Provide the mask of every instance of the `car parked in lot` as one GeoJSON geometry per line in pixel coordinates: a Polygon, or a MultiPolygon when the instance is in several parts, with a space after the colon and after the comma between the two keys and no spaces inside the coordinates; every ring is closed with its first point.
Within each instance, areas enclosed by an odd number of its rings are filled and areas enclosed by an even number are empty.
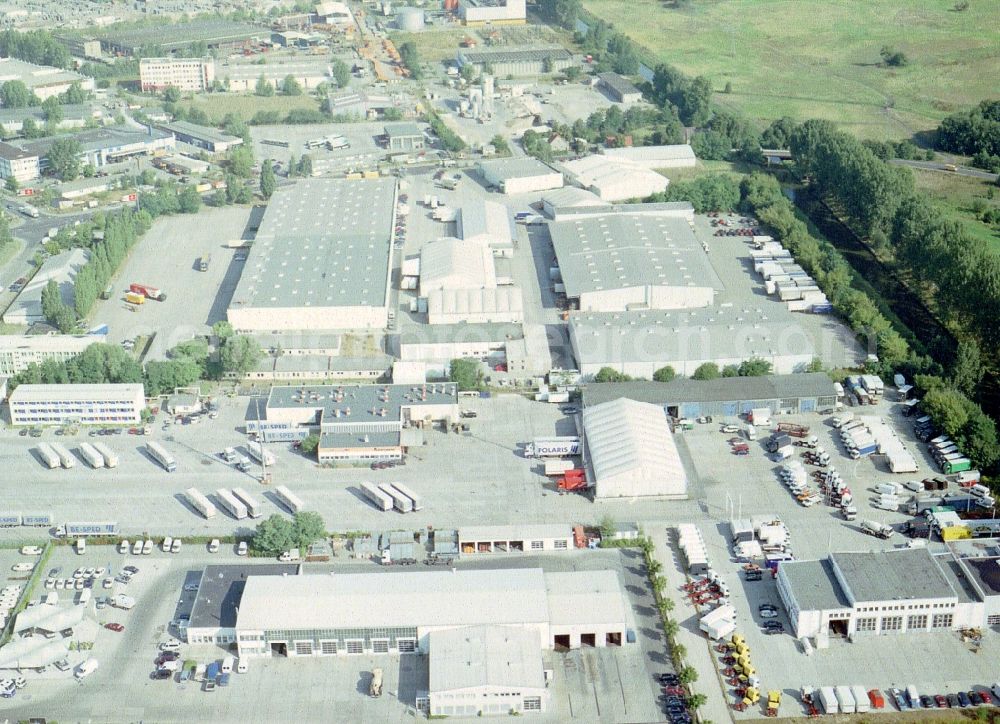
{"type": "Polygon", "coordinates": [[[764,618],[776,618],[779,614],[777,607],[772,604],[765,603],[759,605],[758,609],[760,616],[764,618]]]}
{"type": "Polygon", "coordinates": [[[972,701],[966,692],[960,691],[957,694],[960,706],[964,708],[972,706],[972,701]]]}
{"type": "Polygon", "coordinates": [[[947,696],[947,701],[949,706],[953,708],[959,708],[960,704],[958,695],[954,693],[949,693],[947,696]]]}
{"type": "MultiPolygon", "coordinates": [[[[946,697],[943,695],[939,694],[934,696],[934,704],[939,708],[948,708],[948,703],[946,697]]],[[[920,698],[923,699],[923,697],[920,698]]]]}
{"type": "Polygon", "coordinates": [[[763,625],[764,632],[768,635],[774,635],[784,633],[784,628],[782,623],[777,621],[766,621],[763,625]]]}
{"type": "Polygon", "coordinates": [[[150,678],[154,680],[168,680],[172,677],[172,672],[162,669],[156,669],[151,673],[150,678]]]}
{"type": "Polygon", "coordinates": [[[105,628],[112,631],[117,632],[123,632],[125,627],[122,624],[113,622],[105,624],[105,628]]]}

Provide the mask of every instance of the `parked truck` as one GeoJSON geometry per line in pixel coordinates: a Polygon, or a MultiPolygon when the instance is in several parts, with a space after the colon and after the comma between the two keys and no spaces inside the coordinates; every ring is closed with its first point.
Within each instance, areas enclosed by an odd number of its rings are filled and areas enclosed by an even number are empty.
{"type": "Polygon", "coordinates": [[[835,694],[841,713],[852,714],[856,712],[856,703],[852,693],[850,687],[845,685],[840,685],[835,688],[835,694]]]}
{"type": "Polygon", "coordinates": [[[162,290],[148,285],[137,283],[131,283],[129,287],[130,292],[141,295],[146,298],[157,301],[165,301],[166,295],[162,290]]]}
{"type": "Polygon", "coordinates": [[[55,469],[61,465],[60,458],[48,443],[41,443],[37,446],[36,451],[44,464],[50,469],[55,469]]]}
{"type": "Polygon", "coordinates": [[[802,438],[807,437],[810,427],[791,423],[782,423],[778,423],[777,428],[779,432],[793,437],[802,438]]]}
{"type": "Polygon", "coordinates": [[[827,714],[835,714],[839,712],[839,704],[833,687],[821,687],[819,690],[819,700],[822,706],[823,712],[827,714]]]}
{"type": "Polygon", "coordinates": [[[232,489],[232,494],[246,507],[247,515],[251,518],[260,518],[263,514],[259,502],[252,496],[243,489],[238,487],[232,489]]]}
{"type": "Polygon", "coordinates": [[[562,457],[576,455],[581,452],[581,442],[579,436],[562,436],[564,437],[536,438],[530,443],[526,443],[524,449],[524,457],[531,458],[562,457]]]}
{"type": "Polygon", "coordinates": [[[274,465],[276,461],[275,456],[263,446],[260,442],[252,441],[247,441],[246,448],[248,452],[257,462],[269,467],[274,465]]]}
{"type": "Polygon", "coordinates": [[[54,516],[50,513],[25,513],[22,517],[21,524],[22,526],[31,527],[51,527],[54,523],[54,516]]]}
{"type": "Polygon", "coordinates": [[[570,460],[557,458],[553,459],[547,459],[543,461],[544,473],[547,477],[557,477],[561,476],[567,471],[575,467],[575,464],[570,460]]]}
{"type": "Polygon", "coordinates": [[[104,467],[104,457],[90,444],[86,442],[80,443],[79,450],[80,454],[90,467],[95,469],[104,467]]]}
{"type": "Polygon", "coordinates": [[[108,468],[114,468],[118,466],[119,462],[118,456],[105,444],[101,442],[93,442],[93,448],[103,457],[104,465],[108,468]]]}
{"type": "Polygon", "coordinates": [[[383,681],[383,672],[381,668],[374,668],[372,671],[369,692],[371,697],[378,697],[382,695],[383,681]]]}
{"type": "Polygon", "coordinates": [[[248,517],[248,511],[245,505],[228,490],[223,488],[216,491],[216,497],[222,508],[238,521],[248,517]]]}
{"type": "Polygon", "coordinates": [[[418,511],[423,508],[421,497],[413,492],[409,487],[399,482],[393,482],[392,484],[395,489],[410,499],[413,511],[418,511]]]}
{"type": "Polygon", "coordinates": [[[281,485],[274,489],[275,494],[278,499],[292,514],[297,513],[303,510],[304,506],[303,502],[285,486],[281,485]]]}
{"type": "Polygon", "coordinates": [[[146,444],[147,452],[168,472],[174,472],[176,469],[176,462],[166,449],[158,443],[151,441],[146,444]]]}
{"type": "Polygon", "coordinates": [[[63,468],[69,469],[74,467],[76,463],[74,456],[69,451],[69,450],[59,443],[50,443],[51,448],[58,457],[63,468]]]}
{"type": "Polygon", "coordinates": [[[862,531],[877,538],[886,539],[890,538],[894,532],[893,528],[886,524],[870,520],[864,520],[861,524],[862,531]]]}
{"type": "Polygon", "coordinates": [[[792,442],[791,437],[787,434],[782,434],[776,433],[767,440],[765,444],[768,452],[775,453],[780,449],[791,446],[792,442]]]}
{"type": "Polygon", "coordinates": [[[217,509],[213,503],[197,489],[192,487],[185,491],[186,498],[191,506],[207,519],[213,518],[217,513],[217,509]]]}
{"type": "Polygon", "coordinates": [[[141,294],[129,291],[131,292],[125,292],[124,301],[130,304],[137,305],[141,305],[145,303],[145,297],[141,294]]]}
{"type": "Polygon", "coordinates": [[[393,502],[392,498],[383,492],[377,485],[367,482],[363,482],[359,485],[363,495],[378,508],[384,511],[390,511],[393,507],[393,502]]]}
{"type": "Polygon", "coordinates": [[[70,522],[62,525],[57,528],[56,533],[57,537],[67,537],[104,536],[116,535],[119,531],[119,526],[117,522],[70,522]]]}

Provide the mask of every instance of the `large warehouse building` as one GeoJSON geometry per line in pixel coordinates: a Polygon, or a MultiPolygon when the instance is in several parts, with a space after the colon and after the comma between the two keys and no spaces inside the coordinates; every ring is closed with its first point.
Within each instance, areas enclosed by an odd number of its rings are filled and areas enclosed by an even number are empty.
{"type": "Polygon", "coordinates": [[[567,297],[577,301],[579,310],[589,312],[613,312],[634,309],[682,309],[709,306],[722,285],[688,223],[667,214],[614,213],[610,210],[599,209],[594,213],[581,213],[575,218],[550,223],[549,228],[567,297]]]}
{"type": "Polygon", "coordinates": [[[500,78],[508,76],[531,76],[558,73],[574,64],[573,56],[568,50],[559,46],[539,47],[504,47],[473,49],[460,49],[457,55],[458,66],[472,65],[480,73],[485,69],[491,69],[494,76],[500,78]]]}
{"type": "Polygon", "coordinates": [[[12,425],[60,425],[69,424],[92,425],[133,425],[141,422],[141,413],[145,406],[144,389],[142,384],[24,384],[18,386],[10,396],[8,401],[12,425]]]}
{"type": "Polygon", "coordinates": [[[592,155],[564,162],[560,166],[575,183],[590,191],[606,202],[612,202],[645,198],[655,193],[661,193],[667,189],[669,181],[666,177],[650,169],[616,160],[602,155],[592,155]]]}
{"type": "Polygon", "coordinates": [[[982,626],[984,622],[983,604],[961,571],[954,569],[951,555],[936,556],[925,548],[875,552],[831,553],[826,559],[818,561],[785,561],[778,567],[777,588],[797,637],[819,636],[842,636],[852,638],[858,636],[928,632],[982,626]]]}
{"type": "Polygon", "coordinates": [[[655,405],[621,398],[616,400],[586,408],[583,415],[585,438],[584,458],[595,490],[595,499],[646,497],[682,498],[687,494],[687,477],[663,408],[655,405]]]}
{"type": "Polygon", "coordinates": [[[594,375],[605,366],[635,377],[651,378],[656,369],[670,365],[678,375],[690,376],[704,363],[716,363],[720,368],[756,358],[769,362],[776,374],[789,374],[806,370],[816,355],[811,336],[793,320],[791,311],[780,315],[781,307],[775,309],[720,307],[673,311],[657,310],[618,312],[571,312],[569,318],[570,340],[578,368],[583,375],[594,375]]]}
{"type": "Polygon", "coordinates": [[[300,330],[383,329],[388,322],[389,278],[391,271],[391,237],[395,219],[396,185],[394,180],[311,179],[278,190],[270,200],[227,313],[229,321],[236,330],[266,332],[300,330]]]}
{"type": "Polygon", "coordinates": [[[656,169],[694,167],[698,161],[691,146],[687,144],[676,144],[674,145],[648,146],[639,146],[616,148],[606,148],[601,151],[602,155],[611,160],[641,168],[656,169]]]}
{"type": "Polygon", "coordinates": [[[488,24],[522,24],[526,22],[526,5],[525,0],[458,0],[458,10],[464,24],[473,26],[488,24]]]}
{"type": "Polygon", "coordinates": [[[710,380],[695,380],[688,378],[677,378],[668,383],[648,382],[611,383],[587,386],[584,390],[584,406],[591,406],[623,398],[660,405],[674,418],[696,418],[702,416],[735,417],[755,409],[767,408],[774,414],[793,414],[832,411],[837,403],[837,393],[834,384],[826,373],[799,373],[799,374],[725,378],[710,380]]]}
{"type": "Polygon", "coordinates": [[[485,183],[507,195],[545,191],[563,187],[563,175],[537,159],[530,157],[518,157],[483,161],[478,164],[478,169],[485,183]]]}

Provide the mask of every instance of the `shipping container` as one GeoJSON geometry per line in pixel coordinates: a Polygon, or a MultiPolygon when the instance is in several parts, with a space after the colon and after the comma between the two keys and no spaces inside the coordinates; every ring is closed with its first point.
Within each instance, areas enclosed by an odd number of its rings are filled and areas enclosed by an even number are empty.
{"type": "Polygon", "coordinates": [[[300,512],[304,507],[303,502],[284,485],[275,487],[274,491],[278,499],[292,514],[300,512]]]}
{"type": "Polygon", "coordinates": [[[204,517],[207,519],[213,518],[217,512],[215,505],[205,496],[195,488],[190,488],[185,491],[186,498],[189,504],[204,517]]]}
{"type": "Polygon", "coordinates": [[[0,514],[0,527],[8,528],[11,527],[17,527],[21,525],[22,521],[22,517],[20,513],[6,512],[0,514]]]}
{"type": "Polygon", "coordinates": [[[241,488],[233,488],[231,493],[245,506],[247,513],[250,518],[260,518],[263,514],[260,504],[254,497],[241,488]]]}

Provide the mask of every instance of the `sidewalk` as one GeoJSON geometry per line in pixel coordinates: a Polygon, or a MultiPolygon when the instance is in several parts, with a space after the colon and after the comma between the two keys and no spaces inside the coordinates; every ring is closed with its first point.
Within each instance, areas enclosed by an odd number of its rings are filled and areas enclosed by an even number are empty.
{"type": "Polygon", "coordinates": [[[676,606],[670,615],[681,625],[676,639],[687,649],[687,663],[698,671],[698,679],[694,685],[694,691],[707,696],[707,702],[699,711],[701,720],[721,724],[733,721],[729,704],[722,695],[724,684],[719,675],[715,660],[715,655],[710,649],[710,642],[699,629],[696,609],[680,588],[686,581],[683,564],[675,547],[669,541],[666,524],[649,525],[647,532],[654,544],[654,556],[662,565],[667,584],[665,594],[674,600],[676,606]]]}

